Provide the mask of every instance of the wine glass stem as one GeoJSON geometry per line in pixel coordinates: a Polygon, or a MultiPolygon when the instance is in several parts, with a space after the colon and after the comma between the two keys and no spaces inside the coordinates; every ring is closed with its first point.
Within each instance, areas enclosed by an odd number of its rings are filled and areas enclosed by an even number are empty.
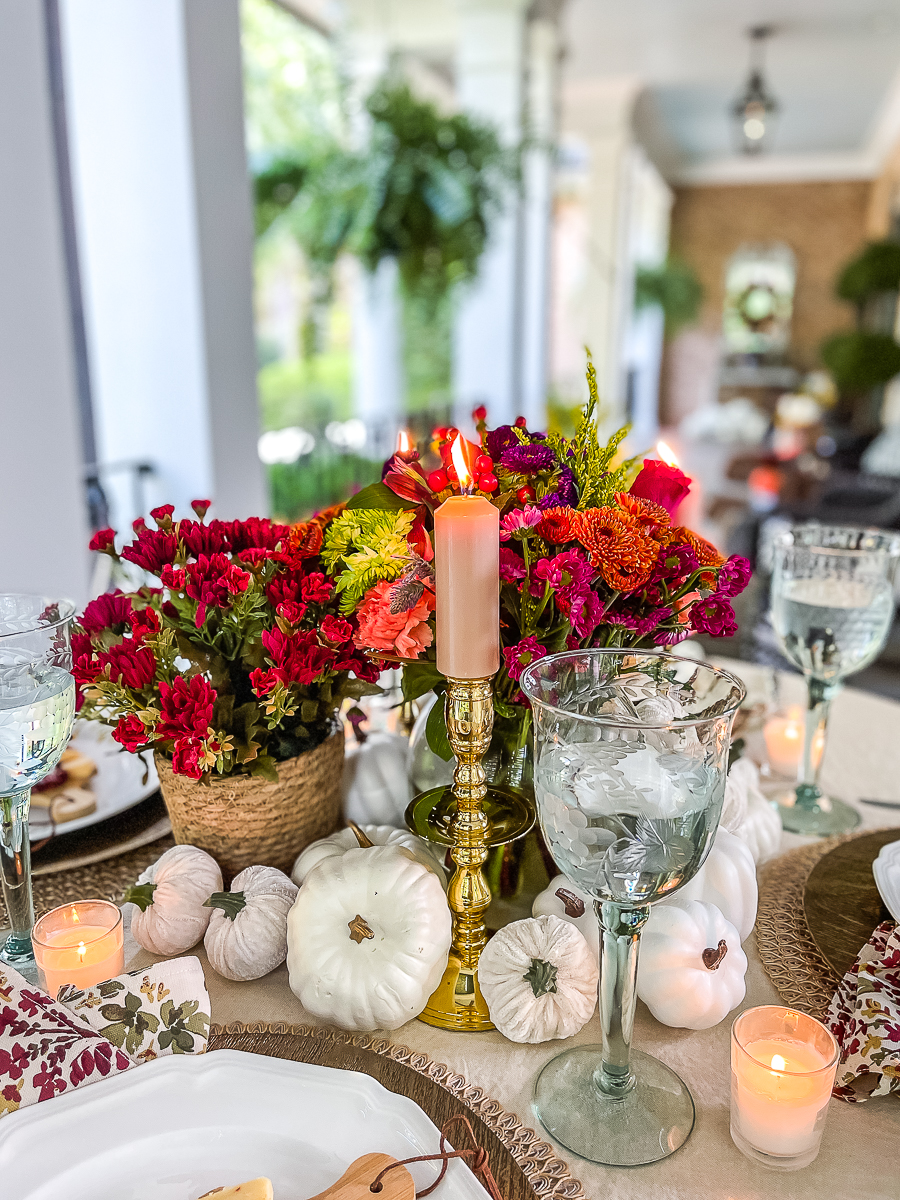
{"type": "Polygon", "coordinates": [[[32,958],[31,933],[34,923],[34,911],[31,878],[29,827],[28,820],[31,788],[0,796],[0,878],[10,931],[4,947],[0,948],[0,958],[14,964],[32,958]]]}
{"type": "Polygon", "coordinates": [[[803,751],[796,791],[796,805],[801,808],[815,809],[822,793],[817,783],[818,770],[824,755],[824,742],[827,720],[831,701],[839,686],[811,676],[807,678],[808,702],[805,718],[803,751]],[[817,741],[820,747],[818,761],[816,757],[817,741]]]}
{"type": "Polygon", "coordinates": [[[594,1084],[604,1097],[622,1099],[634,1086],[635,1080],[629,1065],[630,1052],[637,995],[636,986],[640,932],[649,916],[649,907],[633,907],[597,901],[595,907],[600,926],[601,963],[600,968],[600,1009],[602,1032],[602,1062],[594,1077],[594,1084]]]}

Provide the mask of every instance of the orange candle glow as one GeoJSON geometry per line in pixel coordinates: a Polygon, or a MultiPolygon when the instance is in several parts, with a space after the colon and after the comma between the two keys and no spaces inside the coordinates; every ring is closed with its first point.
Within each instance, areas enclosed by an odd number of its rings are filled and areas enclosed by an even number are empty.
{"type": "MultiPolygon", "coordinates": [[[[493,675],[499,669],[499,511],[485,498],[462,494],[448,498],[435,513],[434,540],[436,587],[437,669],[449,679],[480,679],[493,675]]],[[[470,488],[472,478],[457,437],[451,449],[461,489],[470,488]]]]}
{"type": "Polygon", "coordinates": [[[32,936],[35,958],[44,989],[55,999],[60,988],[66,983],[86,988],[114,977],[124,971],[124,944],[122,914],[117,906],[106,901],[90,900],[61,906],[42,917],[35,926],[32,936]]]}
{"type": "MultiPolygon", "coordinates": [[[[774,716],[765,722],[763,730],[769,764],[778,773],[790,778],[796,778],[801,765],[804,735],[804,715],[801,705],[790,707],[786,716],[774,716]]],[[[824,730],[820,729],[813,735],[812,752],[812,761],[814,769],[818,769],[824,749],[824,730]]]]}

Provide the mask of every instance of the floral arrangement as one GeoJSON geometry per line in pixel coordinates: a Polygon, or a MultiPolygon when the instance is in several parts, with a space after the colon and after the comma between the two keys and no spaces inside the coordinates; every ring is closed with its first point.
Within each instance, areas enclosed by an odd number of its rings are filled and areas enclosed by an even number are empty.
{"type": "Polygon", "coordinates": [[[156,529],[135,521],[135,539],[117,553],[113,529],[99,531],[90,548],[133,564],[159,579],[161,586],[105,594],[87,604],[73,637],[73,672],[79,688],[80,715],[114,725],[112,737],[131,753],[155,749],[171,759],[173,772],[197,779],[218,775],[251,774],[277,780],[276,764],[316,746],[335,730],[335,714],[345,697],[377,692],[378,665],[359,650],[359,620],[353,611],[338,612],[339,597],[318,556],[332,511],[294,528],[264,519],[204,522],[211,502],[197,500],[192,506],[198,519],[174,521],[172,504],[151,511],[156,529]]]}
{"type": "MultiPolygon", "coordinates": [[[[495,708],[500,718],[517,718],[528,705],[517,684],[526,665],[548,654],[583,647],[668,647],[696,632],[729,637],[737,631],[731,599],[746,587],[751,571],[748,561],[735,555],[726,561],[711,543],[674,520],[677,508],[689,491],[690,481],[679,469],[655,460],[614,462],[627,429],[621,429],[603,446],[598,439],[596,378],[588,362],[590,398],[574,438],[528,431],[523,420],[488,431],[483,407],[474,411],[481,445],[460,441],[476,490],[500,509],[500,570],[502,665],[493,683],[495,708]]],[[[339,596],[341,614],[357,619],[356,644],[387,661],[404,664],[404,690],[408,700],[444,685],[434,663],[434,580],[431,539],[434,510],[460,487],[450,454],[457,430],[435,430],[435,446],[443,465],[428,473],[414,451],[399,452],[385,465],[383,480],[361,491],[326,527],[321,555],[339,596]]],[[[436,705],[428,742],[445,757],[450,753],[441,729],[442,705],[436,705]]]]}

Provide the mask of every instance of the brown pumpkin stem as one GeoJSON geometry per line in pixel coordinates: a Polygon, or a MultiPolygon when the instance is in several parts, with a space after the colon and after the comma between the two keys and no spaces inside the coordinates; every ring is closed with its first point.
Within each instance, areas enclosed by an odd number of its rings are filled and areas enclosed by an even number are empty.
{"type": "Polygon", "coordinates": [[[555,895],[563,902],[566,916],[570,918],[578,918],[583,916],[585,912],[585,905],[582,899],[572,892],[563,888],[558,888],[555,895]]]}
{"type": "Polygon", "coordinates": [[[718,942],[717,948],[705,948],[702,953],[702,960],[705,967],[711,971],[717,970],[727,954],[728,947],[726,941],[723,939],[718,942]]]}
{"type": "Polygon", "coordinates": [[[348,924],[350,931],[349,937],[359,945],[363,940],[374,938],[374,933],[361,915],[357,914],[348,924]]]}
{"type": "Polygon", "coordinates": [[[374,844],[357,824],[350,819],[347,824],[353,832],[358,842],[360,848],[372,848],[374,844]]]}

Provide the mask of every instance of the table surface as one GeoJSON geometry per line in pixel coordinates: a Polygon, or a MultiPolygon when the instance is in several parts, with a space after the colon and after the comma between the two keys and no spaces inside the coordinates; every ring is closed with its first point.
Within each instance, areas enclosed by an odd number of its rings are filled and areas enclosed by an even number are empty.
{"type": "MultiPolygon", "coordinates": [[[[900,1099],[890,1096],[855,1105],[832,1099],[821,1153],[813,1164],[802,1171],[779,1175],[747,1160],[732,1143],[729,1131],[731,1017],[707,1031],[675,1030],[662,1025],[639,1002],[633,1044],[667,1062],[689,1085],[697,1107],[696,1126],[685,1147],[661,1163],[634,1169],[598,1167],[560,1148],[559,1152],[592,1200],[802,1200],[899,1200],[900,1099]]],[[[862,797],[900,801],[900,704],[848,688],[834,700],[821,783],[836,795],[853,802],[862,797]]],[[[527,1047],[512,1044],[498,1033],[454,1034],[413,1021],[386,1036],[453,1068],[552,1141],[530,1116],[532,1084],[543,1065],[564,1047],[558,1041],[527,1047]]],[[[195,950],[204,966],[214,1022],[317,1024],[290,992],[285,965],[261,980],[238,984],[222,979],[208,965],[202,945],[195,950]]],[[[744,946],[749,962],[746,997],[741,1009],[781,1001],[762,966],[751,934],[744,946]]],[[[900,811],[861,807],[864,827],[900,825],[900,811]]],[[[764,685],[764,673],[743,663],[722,663],[745,678],[752,693],[764,685]]],[[[582,1032],[564,1045],[600,1043],[599,1019],[596,1014],[582,1032]]],[[[802,697],[802,681],[787,677],[782,688],[786,701],[802,697]]],[[[132,945],[132,969],[157,960],[132,945]]],[[[783,851],[810,840],[784,833],[783,851]]]]}

